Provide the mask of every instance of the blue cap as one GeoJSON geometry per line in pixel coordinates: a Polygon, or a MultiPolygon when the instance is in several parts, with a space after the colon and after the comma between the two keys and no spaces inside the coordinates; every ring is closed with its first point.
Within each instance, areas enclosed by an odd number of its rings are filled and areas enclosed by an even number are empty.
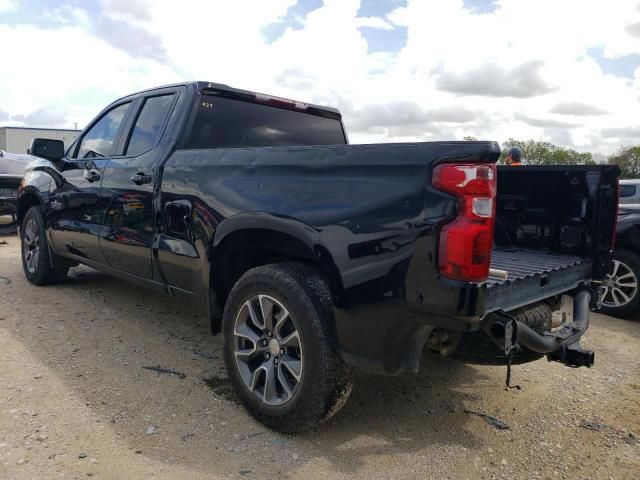
{"type": "Polygon", "coordinates": [[[513,147],[508,150],[508,155],[512,155],[511,156],[514,161],[520,162],[521,160],[521,151],[518,147],[513,147]]]}

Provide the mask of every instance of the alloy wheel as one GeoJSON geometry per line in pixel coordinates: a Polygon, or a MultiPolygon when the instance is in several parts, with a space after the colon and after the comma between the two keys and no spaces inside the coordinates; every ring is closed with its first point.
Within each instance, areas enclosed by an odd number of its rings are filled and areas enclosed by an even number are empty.
{"type": "Polygon", "coordinates": [[[295,321],[281,302],[271,296],[260,294],[252,297],[244,302],[235,319],[233,333],[233,346],[236,363],[241,377],[245,385],[259,400],[268,405],[281,405],[291,400],[300,387],[303,371],[303,355],[300,335],[295,321]]]}
{"type": "Polygon", "coordinates": [[[613,260],[613,264],[611,272],[607,276],[605,283],[604,292],[602,298],[602,305],[611,308],[619,308],[625,306],[634,299],[638,292],[638,280],[632,269],[624,263],[618,260],[613,260]]]}
{"type": "Polygon", "coordinates": [[[37,271],[40,254],[39,233],[39,229],[36,221],[32,218],[30,218],[25,225],[23,237],[23,251],[24,259],[28,270],[32,275],[37,271]]]}

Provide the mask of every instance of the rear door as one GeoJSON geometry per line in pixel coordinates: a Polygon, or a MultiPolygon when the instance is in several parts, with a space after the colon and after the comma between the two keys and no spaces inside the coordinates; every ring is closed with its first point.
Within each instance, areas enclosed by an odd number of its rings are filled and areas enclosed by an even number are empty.
{"type": "Polygon", "coordinates": [[[105,205],[100,202],[100,189],[105,167],[111,158],[115,158],[119,153],[119,146],[123,130],[132,106],[132,101],[125,101],[113,106],[94,121],[68,153],[61,176],[61,182],[52,193],[48,211],[48,220],[53,248],[58,251],[64,251],[94,261],[104,263],[98,239],[105,212],[105,205]]]}
{"type": "Polygon", "coordinates": [[[135,101],[130,121],[126,127],[122,156],[111,158],[105,169],[101,192],[101,203],[107,206],[100,238],[100,246],[107,263],[112,267],[149,279],[153,277],[152,260],[152,247],[154,235],[153,201],[154,195],[154,184],[158,177],[158,164],[162,156],[162,151],[154,148],[158,142],[175,103],[177,92],[169,89],[142,96],[135,101]]]}

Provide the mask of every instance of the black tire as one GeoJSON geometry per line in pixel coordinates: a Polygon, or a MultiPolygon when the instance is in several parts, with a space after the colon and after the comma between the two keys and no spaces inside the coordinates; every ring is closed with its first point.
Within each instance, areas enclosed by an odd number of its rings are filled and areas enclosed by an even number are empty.
{"type": "MultiPolygon", "coordinates": [[[[228,376],[240,401],[255,418],[270,428],[285,433],[300,432],[314,427],[331,417],[344,405],[352,390],[351,371],[340,358],[333,314],[333,304],[327,284],[315,268],[298,263],[283,263],[256,267],[246,272],[233,287],[226,302],[223,318],[223,353],[228,376]],[[297,330],[300,348],[293,351],[300,352],[300,379],[296,381],[291,393],[284,391],[283,383],[277,375],[286,363],[284,349],[270,357],[266,349],[271,349],[271,339],[268,348],[261,343],[264,353],[254,354],[257,359],[236,361],[236,352],[248,351],[237,345],[249,338],[237,334],[234,329],[237,324],[239,330],[245,331],[248,324],[252,329],[252,335],[257,333],[252,320],[241,322],[241,318],[247,318],[247,303],[258,297],[260,312],[264,311],[261,301],[265,297],[278,303],[268,310],[268,315],[259,314],[263,324],[267,325],[264,317],[271,316],[274,327],[258,333],[264,343],[272,334],[276,341],[276,350],[280,348],[278,341],[283,341],[277,332],[280,322],[275,312],[288,311],[288,317],[281,313],[279,318],[291,318],[290,331],[297,330]],[[281,404],[269,404],[267,397],[267,380],[270,370],[251,375],[251,386],[247,380],[250,362],[257,362],[260,366],[255,372],[267,364],[269,357],[275,364],[275,381],[280,387],[280,396],[289,398],[281,404]],[[264,382],[261,394],[256,384],[260,382],[264,382]],[[279,368],[276,357],[281,358],[279,368]]],[[[270,400],[277,402],[281,399],[276,395],[270,400]]],[[[249,347],[258,343],[248,339],[249,347]]]]}
{"type": "Polygon", "coordinates": [[[52,253],[50,253],[43,214],[41,206],[33,206],[28,210],[23,219],[20,231],[22,264],[25,275],[28,281],[33,284],[39,286],[56,283],[65,280],[69,267],[64,267],[54,268],[52,265],[52,253]]]}
{"type": "MultiPolygon", "coordinates": [[[[466,363],[488,365],[507,365],[507,359],[502,350],[482,331],[476,331],[462,334],[458,347],[452,357],[466,363]]],[[[530,306],[520,308],[508,313],[517,320],[527,325],[537,332],[542,333],[551,329],[552,315],[552,308],[546,303],[538,303],[530,306]]],[[[512,353],[512,364],[522,364],[537,360],[545,355],[523,348],[519,351],[512,353]]]]}
{"type": "Polygon", "coordinates": [[[637,317],[640,312],[640,272],[640,259],[637,253],[624,249],[617,249],[613,255],[612,269],[609,275],[607,289],[602,301],[601,313],[621,318],[628,318],[637,317]],[[613,286],[619,289],[614,298],[613,286]],[[618,292],[623,292],[629,299],[628,301],[618,292]],[[627,287],[621,285],[632,285],[635,284],[635,288],[627,287]],[[616,262],[618,265],[616,269],[616,262]]]}

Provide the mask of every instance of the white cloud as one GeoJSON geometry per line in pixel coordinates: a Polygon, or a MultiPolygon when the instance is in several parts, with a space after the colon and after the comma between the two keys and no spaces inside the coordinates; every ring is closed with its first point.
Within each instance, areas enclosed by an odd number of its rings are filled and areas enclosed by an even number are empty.
{"type": "Polygon", "coordinates": [[[100,3],[103,14],[112,18],[122,20],[129,22],[140,23],[151,21],[151,13],[152,3],[148,0],[101,0],[100,3]]]}
{"type": "Polygon", "coordinates": [[[43,126],[62,127],[68,125],[67,120],[67,113],[61,106],[43,106],[24,116],[24,123],[29,126],[39,127],[43,126]]]}
{"type": "Polygon", "coordinates": [[[444,72],[437,76],[436,85],[438,89],[464,95],[476,95],[494,97],[506,97],[527,98],[542,95],[552,91],[556,88],[547,82],[540,76],[540,69],[544,66],[544,62],[537,60],[533,60],[509,69],[504,69],[497,63],[489,62],[476,69],[459,72],[444,72]]]}
{"type": "Polygon", "coordinates": [[[384,30],[393,30],[394,27],[387,21],[379,17],[357,17],[356,20],[356,25],[359,27],[363,27],[374,28],[384,30]]]}
{"type": "Polygon", "coordinates": [[[82,126],[109,101],[133,91],[158,84],[175,82],[181,79],[174,70],[157,62],[137,59],[93,36],[80,27],[64,27],[53,30],[46,30],[24,25],[13,27],[0,25],[0,45],[20,45],[20,48],[4,48],[3,61],[8,66],[0,77],[0,106],[13,115],[31,113],[43,107],[59,107],[67,111],[69,123],[77,122],[82,126]],[[92,101],[92,96],[96,96],[99,103],[92,101]]]}
{"type": "Polygon", "coordinates": [[[585,103],[568,101],[562,101],[552,108],[550,112],[564,115],[583,116],[604,115],[608,113],[606,110],[585,103]]]}
{"type": "MultiPolygon", "coordinates": [[[[281,37],[268,42],[263,35],[264,26],[284,22],[288,10],[297,0],[250,1],[196,0],[176,3],[157,0],[101,0],[99,13],[87,11],[79,5],[51,7],[51,28],[28,26],[28,17],[19,25],[0,25],[0,44],[21,46],[4,50],[3,64],[7,66],[0,79],[0,107],[15,119],[46,107],[66,114],[65,121],[84,124],[111,99],[142,88],[183,80],[202,79],[302,100],[341,107],[352,141],[406,141],[461,138],[466,135],[501,141],[510,137],[542,139],[567,143],[570,147],[608,153],[637,138],[637,112],[640,106],[640,67],[632,80],[605,74],[587,51],[600,46],[605,58],[616,58],[640,51],[640,11],[635,0],[618,0],[606,3],[577,0],[499,0],[496,11],[477,16],[464,8],[462,0],[408,0],[405,7],[389,0],[389,13],[384,17],[358,17],[359,0],[325,0],[322,6],[309,13],[296,28],[287,25],[281,37]],[[407,33],[406,45],[398,52],[370,52],[360,27],[371,27],[374,33],[407,33]]],[[[0,0],[0,10],[11,2],[0,0]]]]}
{"type": "MultiPolygon", "coordinates": [[[[473,135],[500,140],[510,137],[545,139],[558,138],[573,139],[570,146],[604,152],[615,150],[616,146],[609,140],[601,141],[600,130],[610,125],[613,118],[622,125],[634,125],[633,116],[639,106],[640,83],[603,74],[595,60],[587,56],[588,49],[602,45],[605,57],[619,56],[638,51],[637,41],[625,32],[625,25],[632,24],[638,13],[635,1],[622,0],[604,5],[599,2],[535,0],[501,0],[495,13],[474,16],[463,9],[462,0],[433,0],[429,2],[409,1],[406,7],[398,8],[387,17],[393,23],[408,28],[408,46],[399,54],[398,64],[404,71],[402,77],[422,80],[420,87],[431,98],[456,100],[444,92],[432,92],[431,86],[447,87],[456,94],[482,93],[482,96],[464,97],[465,105],[474,110],[481,110],[495,120],[473,135]],[[554,114],[553,109],[563,101],[597,106],[598,110],[606,110],[611,115],[592,115],[568,123],[583,123],[581,126],[563,126],[567,119],[554,114]],[[519,76],[518,65],[537,65],[537,70],[519,76]],[[571,135],[558,135],[557,128],[570,128],[571,135]],[[490,98],[498,95],[510,93],[513,98],[490,98]],[[528,99],[531,92],[540,94],[528,99]]],[[[417,89],[408,87],[404,90],[415,96],[417,89]]]]}
{"type": "Polygon", "coordinates": [[[15,0],[0,0],[0,12],[2,12],[11,11],[16,9],[19,3],[15,0]]]}
{"type": "Polygon", "coordinates": [[[45,13],[52,24],[52,26],[56,24],[68,26],[71,25],[76,25],[81,26],[84,28],[89,28],[90,24],[90,19],[88,14],[84,9],[65,4],[63,4],[58,7],[45,13]]]}
{"type": "Polygon", "coordinates": [[[574,123],[561,120],[557,120],[552,118],[540,118],[532,117],[522,113],[514,113],[514,119],[521,121],[527,124],[535,127],[546,128],[564,128],[577,127],[581,126],[581,123],[574,123]]]}

